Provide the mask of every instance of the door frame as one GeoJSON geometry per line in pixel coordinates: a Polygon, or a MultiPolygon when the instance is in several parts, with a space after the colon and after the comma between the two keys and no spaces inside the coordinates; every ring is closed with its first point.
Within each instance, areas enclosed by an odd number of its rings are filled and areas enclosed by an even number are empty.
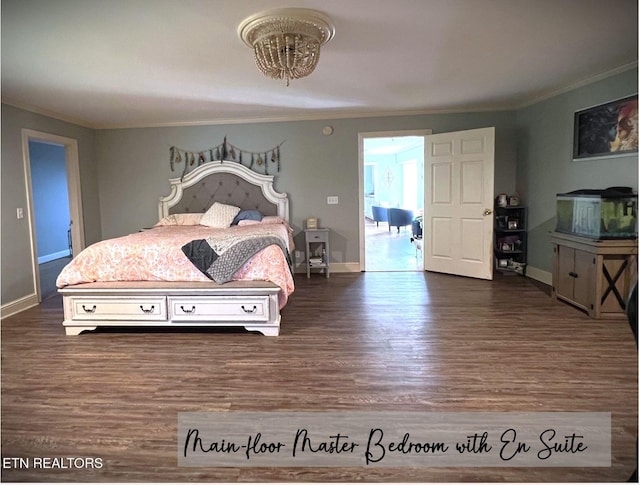
{"type": "Polygon", "coordinates": [[[65,155],[70,217],[72,222],[71,227],[71,234],[73,254],[78,254],[85,246],[84,228],[80,178],[78,144],[76,139],[33,130],[25,128],[21,130],[22,136],[23,161],[27,196],[27,207],[26,216],[28,220],[32,260],[32,267],[34,287],[38,302],[41,302],[41,294],[37,248],[37,237],[35,225],[35,217],[31,173],[31,165],[29,149],[29,142],[34,141],[59,145],[65,147],[65,155]]]}
{"type": "Polygon", "coordinates": [[[432,134],[433,129],[423,129],[419,130],[400,130],[377,132],[366,132],[358,133],[358,165],[359,181],[358,200],[359,222],[359,261],[360,271],[364,272],[366,267],[365,232],[364,195],[364,140],[367,138],[387,138],[409,136],[422,136],[426,144],[426,137],[432,134]]]}

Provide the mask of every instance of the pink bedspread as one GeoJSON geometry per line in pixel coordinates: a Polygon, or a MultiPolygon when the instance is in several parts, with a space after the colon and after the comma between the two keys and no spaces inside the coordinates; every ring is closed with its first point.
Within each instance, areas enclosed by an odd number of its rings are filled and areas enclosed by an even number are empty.
{"type": "MultiPolygon", "coordinates": [[[[86,248],[65,267],[57,278],[56,285],[60,288],[69,285],[92,282],[131,281],[211,281],[190,262],[180,248],[185,244],[196,239],[204,239],[222,231],[234,231],[247,236],[259,234],[270,235],[276,232],[287,241],[291,241],[287,224],[256,224],[244,226],[236,226],[226,229],[216,229],[204,226],[161,226],[122,237],[101,241],[86,248]]],[[[285,256],[279,246],[271,245],[258,253],[233,275],[233,279],[237,281],[257,280],[270,281],[280,287],[279,300],[280,308],[284,307],[294,289],[294,281],[285,256]]]]}

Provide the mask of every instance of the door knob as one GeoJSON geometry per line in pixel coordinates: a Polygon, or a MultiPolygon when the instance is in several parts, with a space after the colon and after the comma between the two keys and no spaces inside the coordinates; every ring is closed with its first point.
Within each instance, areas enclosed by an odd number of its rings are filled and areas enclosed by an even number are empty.
{"type": "Polygon", "coordinates": [[[487,216],[492,214],[493,211],[491,209],[485,208],[483,214],[483,215],[487,216]]]}

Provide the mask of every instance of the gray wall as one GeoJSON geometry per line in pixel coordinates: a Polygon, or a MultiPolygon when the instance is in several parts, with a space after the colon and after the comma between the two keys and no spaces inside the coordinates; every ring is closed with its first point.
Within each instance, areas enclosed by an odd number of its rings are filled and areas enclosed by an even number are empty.
{"type": "Polygon", "coordinates": [[[136,231],[157,222],[157,199],[169,191],[168,179],[181,175],[169,168],[169,149],[172,145],[189,150],[197,151],[218,145],[226,135],[230,143],[250,151],[267,150],[284,141],[281,150],[281,171],[276,180],[276,190],[289,193],[291,204],[291,222],[297,233],[304,228],[303,220],[312,215],[319,218],[321,225],[331,228],[332,262],[353,263],[359,261],[358,188],[358,132],[431,129],[436,133],[492,126],[496,126],[496,190],[511,193],[515,190],[515,159],[516,153],[515,116],[514,112],[488,112],[312,121],[137,129],[102,130],[96,133],[96,150],[103,238],[115,237],[136,231]],[[339,196],[340,205],[326,205],[328,195],[339,196]],[[322,136],[322,127],[328,124],[335,128],[331,136],[322,136]]]}
{"type": "Polygon", "coordinates": [[[517,137],[518,141],[517,160],[517,190],[523,203],[529,207],[529,234],[528,261],[529,265],[547,272],[552,272],[551,264],[552,248],[549,241],[549,232],[555,229],[556,217],[556,194],[584,188],[599,189],[614,186],[629,186],[638,189],[638,156],[577,161],[572,160],[574,112],[579,110],[637,93],[638,89],[637,68],[595,83],[590,84],[532,105],[517,112],[517,137]]]}
{"type": "Polygon", "coordinates": [[[35,294],[32,271],[29,229],[26,215],[27,205],[27,195],[24,168],[21,129],[26,128],[38,131],[78,139],[78,144],[85,229],[85,237],[87,244],[99,240],[101,235],[98,190],[94,157],[94,142],[95,132],[92,130],[10,106],[2,103],[1,122],[1,209],[1,305],[35,294]],[[16,210],[19,206],[25,209],[25,218],[20,220],[16,219],[16,210]]]}

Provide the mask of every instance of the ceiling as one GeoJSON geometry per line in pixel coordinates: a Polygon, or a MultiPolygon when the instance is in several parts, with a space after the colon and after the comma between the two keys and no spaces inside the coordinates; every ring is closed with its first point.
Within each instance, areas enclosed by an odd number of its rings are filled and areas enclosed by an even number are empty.
{"type": "Polygon", "coordinates": [[[2,102],[95,128],[131,127],[313,119],[436,112],[514,109],[593,80],[638,66],[638,1],[634,0],[175,0],[1,0],[2,102]],[[264,10],[285,7],[301,7],[319,10],[333,19],[336,36],[322,48],[319,65],[309,77],[292,81],[290,85],[264,77],[255,67],[251,50],[238,38],[237,27],[245,18],[264,10]]]}

